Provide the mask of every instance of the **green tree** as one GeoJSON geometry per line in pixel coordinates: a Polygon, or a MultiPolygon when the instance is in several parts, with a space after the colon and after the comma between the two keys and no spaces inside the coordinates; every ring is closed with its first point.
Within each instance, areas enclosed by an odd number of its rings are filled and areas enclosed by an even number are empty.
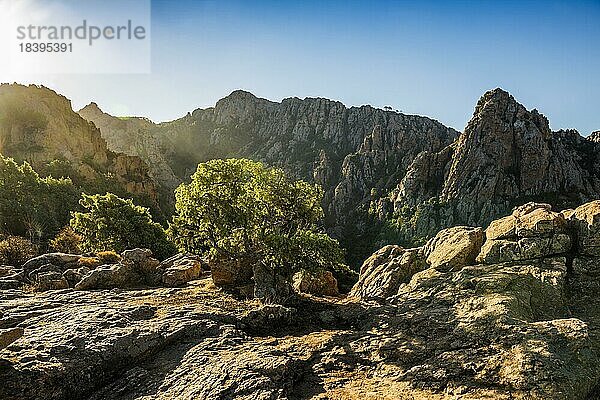
{"type": "Polygon", "coordinates": [[[138,247],[149,248],[157,258],[163,259],[173,255],[176,251],[175,246],[169,241],[163,228],[153,221],[148,208],[135,205],[131,199],[123,199],[111,193],[103,195],[91,195],[83,194],[80,203],[85,212],[75,212],[70,222],[71,227],[82,237],[81,248],[85,251],[113,251],[120,252],[124,250],[138,247]]]}
{"type": "Polygon", "coordinates": [[[5,158],[0,155],[0,230],[9,234],[29,237],[35,240],[44,240],[53,235],[68,222],[71,210],[76,207],[79,196],[79,192],[69,179],[56,179],[51,177],[41,178],[27,162],[19,165],[11,158],[5,158]]]}
{"type": "Polygon", "coordinates": [[[171,235],[180,249],[197,254],[205,254],[214,259],[234,260],[261,266],[288,281],[293,273],[301,269],[334,269],[343,262],[343,252],[336,241],[320,231],[319,224],[324,216],[321,205],[322,193],[320,188],[302,181],[291,181],[281,169],[267,168],[261,163],[243,159],[223,160],[213,160],[199,165],[189,184],[182,184],[176,191],[176,211],[170,229],[171,235]]]}

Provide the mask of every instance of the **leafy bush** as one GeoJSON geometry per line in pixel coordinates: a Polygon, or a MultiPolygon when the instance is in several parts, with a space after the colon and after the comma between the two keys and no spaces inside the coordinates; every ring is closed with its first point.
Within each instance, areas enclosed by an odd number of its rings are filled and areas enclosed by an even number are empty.
{"type": "Polygon", "coordinates": [[[81,236],[74,232],[70,226],[66,226],[57,234],[55,238],[50,241],[49,246],[51,250],[58,252],[74,254],[80,254],[81,252],[80,244],[82,239],[81,236]]]}
{"type": "Polygon", "coordinates": [[[38,249],[32,242],[24,238],[15,236],[9,236],[0,242],[0,264],[16,266],[21,266],[28,260],[38,255],[38,249]]]}
{"type": "Polygon", "coordinates": [[[104,264],[113,264],[118,263],[121,259],[120,255],[113,251],[101,251],[96,254],[97,258],[104,264]]]}
{"type": "Polygon", "coordinates": [[[94,257],[81,257],[77,262],[78,266],[81,267],[86,267],[92,269],[93,269],[103,264],[98,258],[94,257]]]}
{"type": "Polygon", "coordinates": [[[281,169],[266,168],[261,163],[243,159],[215,160],[199,164],[190,184],[182,184],[176,191],[176,211],[169,231],[180,250],[198,254],[206,254],[213,258],[221,258],[262,265],[289,280],[293,273],[301,269],[333,269],[342,262],[343,253],[337,241],[320,232],[318,225],[324,215],[321,206],[322,192],[320,188],[301,181],[291,181],[281,169]]]}
{"type": "Polygon", "coordinates": [[[0,156],[0,230],[16,236],[27,236],[33,239],[46,239],[50,235],[55,233],[68,222],[70,213],[76,207],[79,196],[79,192],[69,179],[41,178],[31,167],[27,162],[19,165],[12,159],[0,156]]]}
{"type": "Polygon", "coordinates": [[[75,212],[70,222],[71,227],[82,236],[81,248],[85,251],[99,252],[108,250],[117,252],[138,247],[149,248],[157,258],[163,259],[173,255],[176,251],[175,246],[169,241],[163,228],[152,220],[150,213],[147,208],[135,205],[131,199],[122,199],[111,193],[104,195],[91,195],[83,194],[80,205],[86,212],[75,212]]]}

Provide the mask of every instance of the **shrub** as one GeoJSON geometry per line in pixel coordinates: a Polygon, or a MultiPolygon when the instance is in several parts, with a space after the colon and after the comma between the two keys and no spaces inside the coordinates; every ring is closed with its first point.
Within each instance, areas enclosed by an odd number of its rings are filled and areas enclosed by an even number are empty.
{"type": "Polygon", "coordinates": [[[69,179],[41,178],[27,162],[19,165],[12,159],[0,156],[0,230],[15,235],[47,239],[48,234],[56,232],[68,222],[70,213],[77,205],[79,192],[69,179]]]}
{"type": "Polygon", "coordinates": [[[264,167],[261,163],[243,159],[215,160],[199,164],[190,184],[182,184],[176,191],[176,212],[169,230],[175,242],[181,250],[197,254],[206,254],[213,259],[220,258],[245,262],[263,266],[289,281],[294,273],[301,269],[333,269],[342,262],[343,254],[337,242],[319,230],[318,225],[324,215],[321,206],[322,192],[320,188],[302,181],[293,181],[287,178],[282,170],[264,167]]]}
{"type": "Polygon", "coordinates": [[[150,249],[156,258],[163,259],[175,254],[177,248],[169,241],[163,228],[152,220],[150,213],[147,208],[135,205],[131,199],[122,199],[111,193],[104,195],[89,195],[83,194],[80,205],[86,212],[75,212],[70,222],[71,227],[82,237],[81,250],[94,252],[111,251],[121,252],[125,250],[139,247],[150,249]]]}
{"type": "Polygon", "coordinates": [[[37,247],[30,241],[24,238],[15,236],[9,236],[0,242],[0,264],[3,264],[15,266],[21,266],[28,260],[38,255],[37,247]]]}
{"type": "Polygon", "coordinates": [[[102,265],[102,263],[98,258],[94,257],[81,257],[77,262],[78,266],[81,267],[87,267],[91,269],[93,269],[101,265],[102,265]]]}
{"type": "Polygon", "coordinates": [[[113,264],[118,263],[121,259],[120,255],[116,253],[113,251],[101,251],[103,252],[98,252],[96,255],[99,260],[104,264],[113,264]]]}
{"type": "Polygon", "coordinates": [[[66,226],[57,234],[55,238],[50,241],[50,249],[57,252],[67,253],[74,254],[81,254],[80,244],[82,239],[81,236],[74,232],[70,226],[66,226]]]}

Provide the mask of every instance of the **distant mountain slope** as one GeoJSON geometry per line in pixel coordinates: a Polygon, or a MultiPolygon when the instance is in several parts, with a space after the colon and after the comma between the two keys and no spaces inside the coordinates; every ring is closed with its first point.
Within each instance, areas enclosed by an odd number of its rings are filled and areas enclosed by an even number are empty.
{"type": "Polygon", "coordinates": [[[124,120],[106,115],[93,103],[79,111],[81,115],[97,125],[113,149],[138,155],[148,163],[154,176],[171,186],[175,183],[174,176],[181,180],[187,179],[198,163],[214,158],[245,157],[263,161],[270,165],[282,167],[294,177],[319,183],[325,190],[324,203],[328,228],[349,247],[357,247],[357,242],[353,239],[364,232],[369,204],[396,186],[415,157],[423,151],[436,152],[451,144],[459,133],[427,117],[407,115],[366,106],[346,108],[342,103],[320,98],[289,98],[277,103],[262,99],[243,91],[237,91],[218,101],[214,108],[199,109],[178,120],[154,125],[146,119],[135,118],[124,120]]]}
{"type": "Polygon", "coordinates": [[[147,165],[137,156],[118,153],[108,150],[106,142],[96,127],[73,111],[69,100],[47,88],[33,85],[1,84],[0,89],[0,154],[14,158],[19,161],[27,161],[40,171],[46,170],[51,162],[59,160],[64,162],[85,179],[92,181],[100,178],[113,180],[125,190],[133,194],[147,197],[156,203],[157,195],[155,182],[149,177],[147,165]]]}
{"type": "Polygon", "coordinates": [[[565,208],[600,197],[600,147],[596,133],[585,139],[574,130],[551,132],[547,119],[536,110],[528,111],[507,92],[497,88],[484,94],[477,104],[473,117],[462,134],[429,118],[382,110],[367,106],[346,108],[342,103],[320,98],[288,98],[278,103],[259,98],[247,92],[237,91],[218,101],[214,108],[199,109],[175,121],[155,124],[144,118],[119,119],[104,113],[93,103],[79,112],[99,127],[113,149],[138,155],[150,165],[153,176],[171,188],[189,177],[198,163],[212,158],[247,157],[282,167],[296,177],[319,183],[325,189],[324,204],[327,228],[349,249],[350,258],[358,261],[376,246],[375,242],[395,241],[416,244],[444,227],[460,224],[483,225],[519,204],[529,200],[546,201],[559,208],[565,208]]]}

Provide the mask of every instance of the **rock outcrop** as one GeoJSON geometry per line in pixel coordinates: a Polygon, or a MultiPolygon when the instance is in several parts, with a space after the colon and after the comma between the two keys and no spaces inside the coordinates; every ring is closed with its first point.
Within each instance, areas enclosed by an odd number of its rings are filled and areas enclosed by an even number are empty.
{"type": "Polygon", "coordinates": [[[338,284],[336,279],[331,271],[300,271],[293,276],[293,286],[296,291],[300,293],[311,294],[321,296],[339,296],[339,291],[338,284]]]}
{"type": "Polygon", "coordinates": [[[10,289],[29,288],[34,291],[42,291],[72,288],[79,290],[155,287],[161,286],[170,287],[177,287],[184,286],[189,282],[200,278],[203,273],[210,269],[200,257],[184,254],[179,254],[160,262],[152,257],[152,252],[147,249],[133,249],[124,251],[120,256],[113,253],[110,257],[105,254],[88,254],[84,256],[72,254],[56,253],[48,253],[29,260],[20,268],[5,266],[0,267],[0,289],[10,289]]]}
{"type": "Polygon", "coordinates": [[[471,264],[475,259],[481,248],[483,241],[483,230],[480,228],[474,228],[459,226],[442,230],[436,235],[424,246],[423,250],[427,262],[431,267],[443,270],[450,270],[471,264]]]}
{"type": "Polygon", "coordinates": [[[159,266],[162,271],[162,282],[165,286],[172,287],[184,286],[188,282],[198,279],[208,268],[207,264],[199,257],[183,254],[178,254],[163,261],[159,266]]]}
{"type": "Polygon", "coordinates": [[[30,163],[36,170],[43,171],[49,163],[55,160],[66,161],[83,178],[91,181],[108,176],[112,177],[129,193],[146,196],[156,201],[157,197],[157,189],[155,181],[150,178],[146,164],[138,155],[118,153],[108,150],[107,145],[100,132],[93,124],[85,120],[73,111],[69,100],[47,88],[33,85],[27,86],[15,84],[0,84],[0,154],[30,163]]]}
{"type": "Polygon", "coordinates": [[[379,201],[376,207],[381,218],[400,217],[403,222],[401,229],[407,237],[429,237],[441,228],[457,225],[486,225],[515,206],[528,201],[547,201],[551,199],[554,207],[569,208],[590,200],[600,197],[600,146],[593,137],[583,138],[576,130],[551,131],[547,119],[536,110],[529,111],[508,93],[500,89],[494,89],[484,94],[479,101],[472,118],[454,144],[436,153],[422,153],[415,158],[396,189],[392,190],[389,200],[379,201]]]}
{"type": "MultiPolygon", "coordinates": [[[[528,203],[515,209],[511,215],[491,222],[484,235],[462,234],[469,246],[463,246],[463,259],[454,258],[453,268],[440,268],[435,259],[426,258],[427,265],[412,275],[408,282],[394,285],[386,298],[379,296],[378,302],[395,306],[390,314],[384,312],[378,322],[385,327],[374,342],[385,339],[387,351],[381,353],[381,359],[395,364],[397,373],[411,381],[411,387],[436,388],[450,398],[456,396],[468,398],[587,399],[594,398],[600,379],[600,342],[597,334],[600,312],[598,306],[598,269],[600,253],[596,253],[600,210],[598,200],[573,209],[554,213],[547,204],[528,203]],[[427,347],[427,355],[418,353],[427,347]],[[453,376],[462,376],[456,381],[453,376]],[[484,391],[481,382],[486,382],[484,391]]],[[[390,272],[375,274],[363,266],[360,278],[352,292],[364,299],[373,299],[368,293],[388,284],[390,272]]],[[[442,231],[423,248],[414,251],[432,255],[431,247],[447,249],[442,254],[452,258],[453,248],[460,247],[456,233],[467,229],[459,227],[442,231]]],[[[403,249],[389,246],[372,255],[373,261],[395,250],[397,254],[403,249]]]]}
{"type": "MultiPolygon", "coordinates": [[[[348,299],[303,297],[292,307],[242,300],[215,288],[208,276],[184,288],[79,291],[62,290],[31,294],[18,290],[0,290],[0,398],[20,400],[32,398],[149,399],[172,398],[234,399],[275,398],[411,399],[590,400],[596,398],[600,384],[600,283],[599,225],[600,205],[598,201],[558,213],[550,210],[547,204],[529,203],[515,209],[511,215],[492,222],[483,234],[482,229],[462,227],[442,231],[423,248],[407,249],[388,245],[365,262],[359,280],[348,299]],[[499,240],[518,244],[526,238],[533,248],[545,248],[547,239],[566,234],[570,244],[559,251],[537,252],[513,259],[484,258],[480,264],[474,257],[499,240]]],[[[149,259],[144,251],[135,251],[122,257],[142,264],[149,259]]],[[[185,259],[182,255],[163,263],[163,272],[185,259]]]]}
{"type": "Polygon", "coordinates": [[[364,262],[360,270],[359,280],[348,294],[352,297],[356,297],[364,300],[373,299],[383,299],[395,295],[398,291],[401,284],[408,283],[415,273],[425,268],[426,264],[422,248],[410,249],[405,249],[396,245],[387,245],[375,253],[364,262]]]}

